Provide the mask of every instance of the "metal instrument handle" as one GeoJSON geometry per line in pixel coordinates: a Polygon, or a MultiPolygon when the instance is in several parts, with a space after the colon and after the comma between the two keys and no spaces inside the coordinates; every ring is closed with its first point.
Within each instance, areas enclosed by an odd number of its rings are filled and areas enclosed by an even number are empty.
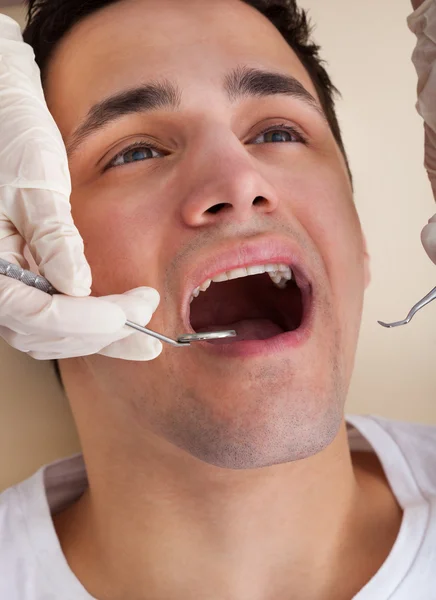
{"type": "Polygon", "coordinates": [[[33,287],[51,295],[59,293],[50,283],[47,279],[30,271],[24,269],[19,266],[0,258],[0,274],[4,275],[22,282],[29,286],[33,287]]]}

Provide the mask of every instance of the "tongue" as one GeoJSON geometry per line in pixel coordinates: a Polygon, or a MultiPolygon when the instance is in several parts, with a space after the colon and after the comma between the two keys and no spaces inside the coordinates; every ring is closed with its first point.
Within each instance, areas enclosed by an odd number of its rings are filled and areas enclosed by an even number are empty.
{"type": "Polygon", "coordinates": [[[261,340],[270,338],[285,332],[279,325],[278,325],[268,319],[248,319],[225,325],[213,326],[213,325],[201,328],[201,332],[214,331],[235,330],[237,334],[237,337],[212,340],[207,343],[216,344],[227,344],[245,340],[261,340]]]}

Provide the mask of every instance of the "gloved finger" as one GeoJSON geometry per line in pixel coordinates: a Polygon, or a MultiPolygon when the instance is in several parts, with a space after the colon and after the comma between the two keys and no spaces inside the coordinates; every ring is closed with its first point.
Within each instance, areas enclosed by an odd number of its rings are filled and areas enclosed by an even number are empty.
{"type": "Polygon", "coordinates": [[[42,361],[53,360],[61,360],[69,358],[79,358],[99,353],[95,348],[93,351],[88,352],[89,348],[85,348],[84,350],[78,349],[77,351],[73,351],[71,355],[66,356],[62,355],[55,351],[48,351],[46,352],[37,350],[31,351],[27,353],[30,357],[36,360],[42,361]]]}
{"type": "Polygon", "coordinates": [[[41,334],[20,334],[4,326],[0,326],[0,335],[10,346],[19,351],[33,356],[35,352],[49,356],[53,359],[71,358],[96,354],[101,348],[107,339],[101,337],[89,339],[68,337],[62,338],[57,337],[53,338],[48,337],[41,340],[41,334]]]}
{"type": "MultiPolygon", "coordinates": [[[[5,217],[10,220],[27,244],[40,273],[61,293],[73,296],[86,296],[90,294],[92,279],[90,267],[84,255],[84,243],[73,221],[69,199],[69,195],[50,190],[30,188],[20,189],[3,187],[2,192],[2,211],[4,216],[0,221],[0,238],[4,238],[4,230],[7,225],[5,217]]],[[[36,170],[35,162],[42,161],[39,166],[40,176],[48,177],[50,173],[44,173],[44,161],[52,160],[51,167],[53,169],[53,161],[49,154],[43,152],[41,139],[38,146],[30,150],[27,143],[27,152],[35,152],[31,169],[36,170]]],[[[30,161],[33,157],[22,151],[19,156],[21,161],[30,161]]],[[[15,168],[19,171],[21,165],[17,164],[15,168]]]]}
{"type": "Polygon", "coordinates": [[[428,225],[426,225],[422,231],[421,236],[422,243],[430,259],[436,264],[436,215],[430,219],[428,225]]]}
{"type": "Polygon", "coordinates": [[[7,224],[0,222],[0,258],[20,266],[21,268],[30,270],[29,268],[29,264],[24,254],[25,248],[25,242],[16,230],[12,223],[8,222],[7,224]]]}
{"type": "Polygon", "coordinates": [[[159,356],[162,351],[162,343],[158,340],[148,336],[132,329],[122,333],[127,338],[109,344],[108,336],[100,336],[91,338],[85,337],[45,338],[41,340],[41,334],[20,334],[6,327],[0,326],[0,335],[10,346],[19,351],[28,354],[38,360],[49,360],[82,357],[97,354],[119,359],[141,361],[151,360],[159,356]],[[48,358],[39,358],[43,356],[48,358]]]}
{"type": "MultiPolygon", "coordinates": [[[[162,351],[162,343],[157,339],[137,331],[132,328],[126,326],[119,332],[118,339],[114,341],[107,339],[105,344],[103,336],[98,339],[98,349],[94,343],[94,351],[82,352],[83,345],[74,349],[74,356],[68,348],[68,357],[79,356],[84,356],[97,353],[104,356],[126,360],[139,361],[148,361],[158,357],[162,351]]],[[[160,296],[156,289],[146,287],[140,287],[120,295],[104,296],[105,300],[117,303],[124,311],[128,320],[143,326],[148,324],[160,301],[160,296]]],[[[60,358],[60,354],[53,354],[57,348],[53,343],[50,356],[60,358]]],[[[41,350],[46,352],[50,349],[42,347],[38,349],[38,355],[41,350]]],[[[32,357],[36,358],[35,353],[29,353],[32,357]]],[[[59,345],[58,353],[63,349],[59,345]]]]}
{"type": "Polygon", "coordinates": [[[99,351],[98,354],[108,357],[134,361],[148,361],[157,358],[161,353],[163,349],[162,343],[157,339],[140,332],[136,332],[135,334],[125,339],[115,342],[99,351]]]}
{"type": "Polygon", "coordinates": [[[126,319],[145,326],[149,322],[160,301],[159,293],[152,288],[142,287],[121,294],[98,297],[77,298],[61,295],[52,296],[15,280],[2,276],[0,280],[0,323],[14,331],[21,334],[39,333],[47,337],[86,337],[105,336],[106,345],[116,336],[115,341],[137,333],[133,328],[125,327],[126,319]]]}
{"type": "Polygon", "coordinates": [[[36,333],[47,335],[71,336],[112,334],[122,329],[126,320],[126,315],[120,306],[114,302],[95,297],[77,298],[61,295],[52,296],[8,277],[0,276],[0,325],[4,325],[17,332],[25,334],[36,333]]]}
{"type": "MultiPolygon", "coordinates": [[[[97,353],[104,356],[126,360],[139,361],[145,361],[152,360],[160,355],[163,348],[161,342],[157,339],[135,330],[126,326],[124,329],[124,337],[100,348],[97,353]]],[[[106,296],[105,298],[110,301],[116,302],[122,307],[126,314],[128,320],[143,326],[147,325],[158,306],[160,301],[160,296],[156,289],[145,287],[140,287],[120,295],[106,296]]]]}
{"type": "MultiPolygon", "coordinates": [[[[32,358],[39,361],[45,361],[58,360],[59,358],[56,354],[48,352],[49,353],[40,352],[36,351],[32,351],[27,354],[32,358]]],[[[74,356],[68,358],[77,358],[84,355],[82,355],[82,354],[74,356]]]]}
{"type": "Polygon", "coordinates": [[[123,294],[109,295],[101,297],[111,302],[115,302],[124,308],[127,316],[128,320],[139,322],[140,326],[148,323],[159,305],[160,301],[160,294],[156,289],[146,286],[142,286],[125,292],[123,294]]]}
{"type": "MultiPolygon", "coordinates": [[[[134,333],[128,338],[116,341],[99,351],[98,353],[104,356],[129,360],[144,361],[151,360],[159,356],[162,351],[162,345],[160,341],[144,333],[138,332],[131,328],[125,327],[134,333]]],[[[158,306],[160,301],[160,296],[156,289],[146,287],[142,287],[125,293],[121,297],[106,297],[110,299],[114,298],[118,302],[125,302],[126,297],[142,299],[142,303],[131,307],[123,305],[129,320],[143,326],[147,325],[158,306]]]]}

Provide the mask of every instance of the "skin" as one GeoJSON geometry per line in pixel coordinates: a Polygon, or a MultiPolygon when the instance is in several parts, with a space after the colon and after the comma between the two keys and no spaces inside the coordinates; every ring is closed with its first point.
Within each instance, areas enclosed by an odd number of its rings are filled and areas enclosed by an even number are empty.
{"type": "Polygon", "coordinates": [[[45,90],[48,104],[66,142],[95,102],[123,89],[161,77],[176,81],[183,91],[180,111],[130,116],[91,139],[70,160],[73,217],[84,240],[86,255],[93,273],[93,295],[114,294],[147,284],[161,292],[161,303],[149,327],[172,334],[183,331],[179,306],[186,271],[205,253],[218,252],[225,244],[275,233],[298,242],[314,277],[315,320],[311,337],[301,349],[264,359],[217,359],[194,347],[188,351],[166,348],[156,360],[145,362],[115,360],[98,355],[61,361],[61,371],[81,440],[90,486],[78,501],[53,519],[68,564],[89,592],[99,600],[192,598],[269,600],[275,598],[348,600],[375,574],[388,555],[400,527],[401,513],[376,457],[350,453],[343,413],[356,350],[365,287],[369,284],[369,261],[343,157],[324,119],[288,97],[245,99],[232,105],[220,87],[227,71],[241,64],[285,72],[296,77],[316,99],[316,91],[305,69],[275,28],[258,12],[238,0],[183,0],[123,0],[85,19],[61,43],[51,63],[45,90]],[[165,149],[165,155],[103,172],[96,165],[146,134],[165,149]],[[252,144],[267,125],[286,122],[303,129],[310,145],[293,142],[252,144]],[[205,212],[223,201],[231,205],[225,211],[205,212]]]}

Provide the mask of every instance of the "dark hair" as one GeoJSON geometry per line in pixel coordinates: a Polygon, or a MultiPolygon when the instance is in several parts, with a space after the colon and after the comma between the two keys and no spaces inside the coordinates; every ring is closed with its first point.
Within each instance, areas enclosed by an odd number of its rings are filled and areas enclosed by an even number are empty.
{"type": "MultiPolygon", "coordinates": [[[[334,137],[344,157],[352,186],[353,181],[335,109],[335,94],[340,95],[337,89],[333,84],[324,66],[325,62],[319,56],[320,47],[311,41],[312,28],[305,11],[297,6],[296,0],[241,0],[263,14],[277,29],[293,50],[307,71],[314,85],[334,137]]],[[[61,39],[81,20],[95,12],[120,0],[27,0],[28,10],[27,23],[23,33],[24,40],[34,49],[36,61],[40,69],[43,84],[46,76],[48,64],[52,55],[61,39]]],[[[61,380],[57,363],[56,370],[59,380],[61,380]]]]}

